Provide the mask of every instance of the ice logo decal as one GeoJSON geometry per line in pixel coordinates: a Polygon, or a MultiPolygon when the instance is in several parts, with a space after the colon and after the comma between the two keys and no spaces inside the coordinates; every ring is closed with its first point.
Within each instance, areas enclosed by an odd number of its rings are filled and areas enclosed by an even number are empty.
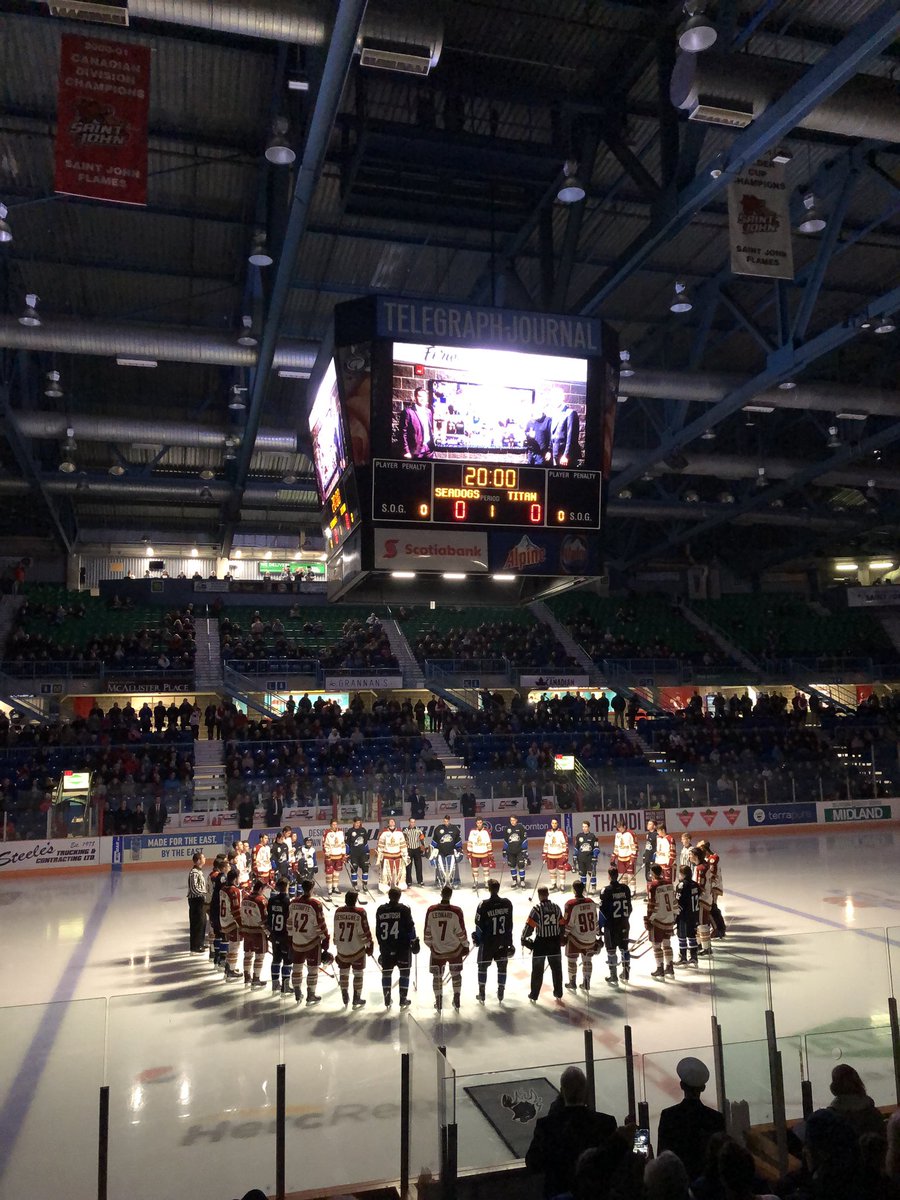
{"type": "Polygon", "coordinates": [[[533,1122],[543,1109],[543,1098],[531,1088],[523,1090],[517,1090],[512,1093],[504,1093],[501,1099],[501,1107],[510,1111],[514,1122],[525,1124],[533,1122]]]}

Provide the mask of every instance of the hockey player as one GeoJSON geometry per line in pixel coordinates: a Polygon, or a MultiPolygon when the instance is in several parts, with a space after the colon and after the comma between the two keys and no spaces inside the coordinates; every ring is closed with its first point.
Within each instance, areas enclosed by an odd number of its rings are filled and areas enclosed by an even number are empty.
{"type": "Polygon", "coordinates": [[[619,983],[619,978],[616,957],[617,950],[622,956],[622,980],[626,984],[631,973],[631,951],[629,941],[629,922],[631,918],[631,889],[619,880],[619,873],[615,867],[609,867],[609,882],[600,894],[600,910],[603,914],[603,940],[606,947],[606,961],[609,968],[609,973],[606,978],[606,983],[619,983]]]}
{"type": "Polygon", "coordinates": [[[339,828],[337,819],[333,819],[323,838],[323,847],[325,882],[326,888],[330,894],[337,894],[339,890],[338,884],[346,856],[346,844],[344,832],[339,828]]]}
{"type": "Polygon", "coordinates": [[[553,818],[549,829],[545,835],[543,847],[543,859],[548,871],[551,884],[550,888],[551,892],[563,890],[565,881],[565,874],[568,868],[568,842],[565,832],[559,828],[558,820],[553,818]]]}
{"type": "Polygon", "coordinates": [[[726,934],[726,927],[724,919],[719,907],[719,902],[723,893],[721,865],[719,855],[713,851],[708,840],[705,839],[697,844],[705,851],[709,872],[711,897],[710,914],[711,924],[714,931],[711,936],[718,938],[724,938],[726,934]]]}
{"type": "Polygon", "coordinates": [[[650,867],[650,881],[648,886],[647,909],[645,924],[653,950],[657,969],[651,973],[651,977],[661,979],[667,976],[674,976],[673,954],[671,944],[677,913],[673,885],[664,881],[662,868],[658,863],[652,863],[650,867]]]}
{"type": "Polygon", "coordinates": [[[392,974],[395,967],[399,969],[399,1008],[406,1009],[411,1005],[408,996],[412,954],[418,954],[420,947],[410,908],[400,902],[401,891],[394,887],[389,890],[387,902],[379,906],[375,915],[375,933],[378,944],[385,1008],[391,1007],[392,974]]]}
{"type": "Polygon", "coordinates": [[[424,942],[431,952],[430,966],[436,1009],[441,1012],[443,996],[443,973],[445,964],[449,966],[454,1008],[459,1011],[461,1003],[461,975],[463,963],[470,950],[462,909],[450,903],[453,892],[451,887],[443,886],[440,902],[427,908],[424,924],[424,942]]]}
{"type": "Polygon", "coordinates": [[[288,893],[288,879],[282,875],[277,881],[268,902],[267,923],[272,956],[271,975],[272,993],[290,993],[291,979],[291,943],[288,931],[288,920],[290,901],[288,893]]]}
{"type": "Polygon", "coordinates": [[[395,820],[390,818],[387,827],[378,838],[376,860],[381,869],[380,891],[388,892],[392,886],[404,891],[406,887],[405,868],[409,860],[408,850],[405,837],[402,831],[397,829],[395,820]]]}
{"type": "Polygon", "coordinates": [[[679,878],[684,867],[690,867],[691,863],[690,859],[692,848],[691,837],[688,832],[681,833],[681,845],[678,856],[678,870],[679,878]]]}
{"type": "Polygon", "coordinates": [[[447,886],[459,883],[458,861],[462,854],[460,832],[455,823],[443,822],[435,827],[432,838],[432,860],[435,866],[435,887],[447,886]]]}
{"type": "Polygon", "coordinates": [[[258,878],[252,885],[251,894],[242,900],[240,912],[240,919],[243,943],[243,967],[245,984],[257,988],[264,986],[260,976],[267,949],[267,905],[264,891],[267,884],[258,878]]]}
{"type": "Polygon", "coordinates": [[[510,900],[499,896],[500,884],[496,879],[489,879],[487,884],[489,897],[479,904],[474,920],[473,941],[478,948],[478,1001],[485,1003],[488,968],[491,962],[495,962],[497,967],[497,997],[500,1002],[504,999],[508,960],[514,955],[513,934],[513,906],[510,900]]]}
{"type": "Polygon", "coordinates": [[[241,974],[237,967],[241,938],[241,932],[239,918],[243,895],[239,886],[239,871],[233,867],[228,873],[224,886],[219,889],[219,914],[221,933],[226,946],[225,979],[239,979],[241,974]]]}
{"type": "Polygon", "coordinates": [[[249,888],[250,882],[250,860],[248,844],[241,841],[233,843],[236,852],[235,865],[238,872],[238,886],[244,889],[249,888]]]}
{"type": "Polygon", "coordinates": [[[473,888],[477,890],[480,882],[487,882],[488,872],[495,867],[492,841],[490,833],[484,826],[483,818],[477,817],[475,825],[469,835],[467,842],[467,852],[473,876],[473,888]]]}
{"type": "Polygon", "coordinates": [[[660,821],[657,826],[657,836],[654,861],[662,868],[664,882],[670,884],[674,882],[673,874],[676,855],[674,841],[668,834],[664,823],[660,821]]]}
{"type": "Polygon", "coordinates": [[[317,854],[311,838],[308,837],[304,839],[302,846],[296,851],[295,870],[298,881],[314,881],[314,877],[318,870],[317,854]]]}
{"type": "Polygon", "coordinates": [[[220,917],[220,892],[226,881],[226,867],[227,859],[224,854],[218,854],[215,859],[208,881],[209,911],[210,958],[216,967],[220,966],[225,956],[226,946],[222,937],[220,917]]]}
{"type": "Polygon", "coordinates": [[[365,911],[357,906],[358,893],[350,889],[345,896],[345,903],[335,910],[333,926],[336,962],[338,967],[342,1000],[345,1007],[350,1001],[349,982],[351,969],[353,974],[353,996],[352,1005],[354,1009],[364,1007],[366,1002],[362,995],[366,955],[374,954],[374,945],[365,911]]]}
{"type": "Polygon", "coordinates": [[[362,891],[368,891],[369,866],[370,862],[369,841],[370,835],[369,831],[363,828],[361,819],[357,818],[353,821],[352,827],[345,832],[345,841],[348,855],[351,885],[356,890],[361,882],[362,891]]]}
{"type": "Polygon", "coordinates": [[[509,868],[513,888],[525,887],[525,872],[527,864],[527,856],[528,840],[525,828],[519,824],[517,816],[511,815],[504,833],[503,849],[509,868]]]}
{"type": "Polygon", "coordinates": [[[590,873],[592,890],[596,890],[597,882],[597,869],[596,865],[599,852],[599,845],[596,837],[590,830],[590,823],[586,819],[582,824],[582,829],[574,838],[574,865],[582,883],[586,888],[588,875],[590,873]]]}
{"type": "MultiPolygon", "coordinates": [[[[650,868],[655,861],[657,834],[656,822],[652,819],[648,819],[646,823],[646,838],[642,854],[642,859],[645,887],[648,889],[651,875],[650,868]]],[[[635,889],[635,897],[638,893],[636,880],[635,889]]]]}
{"type": "Polygon", "coordinates": [[[289,830],[285,828],[279,831],[271,848],[271,864],[276,879],[289,878],[290,868],[289,859],[290,855],[289,836],[289,830]]]}
{"type": "Polygon", "coordinates": [[[292,981],[296,1004],[301,1002],[304,964],[307,968],[306,995],[307,1005],[316,1005],[321,999],[316,993],[317,982],[320,963],[331,960],[325,958],[329,943],[329,936],[321,901],[313,896],[314,883],[313,879],[304,879],[300,885],[300,894],[289,904],[287,930],[290,938],[293,969],[292,981]]]}
{"type": "Polygon", "coordinates": [[[549,959],[554,998],[561,1001],[563,993],[561,956],[562,952],[561,911],[556,903],[549,900],[549,890],[545,885],[537,889],[538,904],[533,907],[526,921],[522,936],[522,945],[533,951],[529,998],[533,1004],[537,1001],[542,985],[545,965],[549,959]]]}
{"type": "Polygon", "coordinates": [[[699,919],[700,903],[700,890],[692,875],[691,865],[680,868],[680,878],[675,890],[678,913],[676,924],[679,946],[679,957],[676,964],[698,966],[698,947],[696,938],[699,919]]]}
{"type": "Polygon", "coordinates": [[[637,847],[634,835],[627,827],[624,818],[618,818],[612,857],[610,865],[617,870],[621,882],[633,892],[635,888],[635,867],[637,855],[637,847]]]}
{"type": "Polygon", "coordinates": [[[257,881],[262,881],[264,885],[270,886],[272,881],[272,850],[269,844],[268,834],[263,833],[253,852],[252,859],[253,876],[257,881]]]}
{"type": "Polygon", "coordinates": [[[700,945],[698,955],[703,956],[710,954],[711,944],[710,912],[712,904],[712,896],[711,881],[709,875],[709,865],[706,860],[706,855],[701,846],[697,844],[692,851],[692,871],[693,877],[699,889],[699,909],[697,931],[697,939],[700,945]]]}
{"type": "Polygon", "coordinates": [[[582,960],[582,989],[589,992],[592,973],[592,959],[598,947],[603,920],[596,903],[585,894],[585,883],[578,879],[573,885],[573,897],[567,901],[561,921],[562,934],[565,940],[568,974],[567,989],[574,991],[577,987],[577,971],[579,954],[582,960]]]}

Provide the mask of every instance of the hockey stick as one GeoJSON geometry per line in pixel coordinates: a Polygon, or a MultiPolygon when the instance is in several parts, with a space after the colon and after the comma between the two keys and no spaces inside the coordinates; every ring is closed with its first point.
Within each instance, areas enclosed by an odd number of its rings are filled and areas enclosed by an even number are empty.
{"type": "Polygon", "coordinates": [[[533,903],[543,873],[544,867],[546,864],[543,858],[542,859],[541,867],[531,895],[529,899],[533,903]]]}
{"type": "Polygon", "coordinates": [[[344,867],[347,871],[351,890],[357,891],[357,902],[362,905],[367,905],[368,901],[362,898],[359,888],[354,884],[350,870],[349,859],[345,859],[344,867]]]}

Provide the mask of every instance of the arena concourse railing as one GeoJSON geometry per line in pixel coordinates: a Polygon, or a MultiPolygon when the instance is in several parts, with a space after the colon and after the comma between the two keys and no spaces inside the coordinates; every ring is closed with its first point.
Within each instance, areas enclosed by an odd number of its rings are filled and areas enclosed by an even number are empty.
{"type": "Polygon", "coordinates": [[[95,679],[111,684],[110,690],[115,690],[115,685],[125,683],[129,684],[127,691],[140,694],[144,691],[164,690],[173,685],[182,685],[186,690],[193,686],[194,674],[192,669],[163,668],[158,666],[129,667],[125,666],[110,667],[102,662],[92,662],[84,660],[31,660],[25,661],[5,660],[0,665],[0,673],[19,682],[30,680],[35,681],[48,678],[59,679],[95,679]]]}
{"type": "MultiPolygon", "coordinates": [[[[791,1124],[830,1102],[831,1070],[837,1061],[855,1065],[877,1106],[887,1109],[900,1103],[900,1027],[896,995],[900,984],[900,927],[836,930],[758,939],[757,945],[716,943],[713,954],[677,989],[679,1046],[659,1044],[667,1023],[656,1019],[670,991],[643,987],[641,958],[649,952],[643,938],[633,944],[631,985],[581,995],[578,1025],[558,1025],[552,1044],[565,1054],[553,1063],[527,1059],[527,1039],[503,1036],[490,1040],[490,1069],[473,1071],[455,1017],[427,1028],[410,1015],[367,1017],[365,1035],[341,1042],[348,1017],[296,1008],[293,997],[181,986],[180,953],[152,964],[159,986],[123,995],[0,1008],[0,1040],[6,1049],[0,1068],[0,1192],[11,1195],[56,1195],[62,1170],[69,1194],[84,1198],[135,1195],[134,1180],[151,1179],[155,1195],[181,1195],[185,1179],[202,1175],[207,1194],[229,1194],[255,1186],[276,1198],[342,1187],[356,1195],[374,1187],[395,1186],[404,1200],[425,1196],[453,1200],[468,1177],[521,1169],[534,1117],[548,1110],[566,1065],[585,1069],[592,1105],[622,1123],[649,1127],[652,1141],[661,1110],[678,1100],[676,1063],[687,1054],[706,1062],[712,1074],[704,1100],[724,1112],[728,1129],[752,1149],[764,1174],[773,1179],[793,1166],[791,1124]],[[216,1014],[227,1021],[228,1036],[216,1041],[216,1014]],[[52,1129],[52,1153],[33,1156],[52,1129]],[[147,1016],[152,1008],[162,1022],[162,1041],[147,1016]]],[[[417,980],[430,1010],[430,978],[423,962],[417,980]]],[[[524,997],[527,965],[507,981],[524,997]]],[[[464,974],[464,1000],[473,1004],[473,967],[464,974]]]]}

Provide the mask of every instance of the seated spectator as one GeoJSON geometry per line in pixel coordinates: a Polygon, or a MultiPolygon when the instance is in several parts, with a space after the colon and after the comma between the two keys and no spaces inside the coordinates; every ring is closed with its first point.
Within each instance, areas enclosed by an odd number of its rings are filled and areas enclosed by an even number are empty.
{"type": "Polygon", "coordinates": [[[819,1109],[793,1130],[803,1143],[801,1170],[780,1181],[775,1192],[784,1200],[872,1200],[871,1196],[862,1191],[859,1176],[859,1159],[855,1137],[850,1125],[830,1109],[819,1109]]]}
{"type": "Polygon", "coordinates": [[[658,1157],[649,1161],[644,1169],[644,1186],[643,1195],[646,1200],[691,1200],[691,1195],[687,1171],[679,1158],[670,1151],[663,1151],[658,1157]]]}
{"type": "Polygon", "coordinates": [[[850,1064],[840,1063],[833,1068],[830,1089],[834,1098],[828,1107],[849,1124],[858,1138],[864,1133],[871,1132],[883,1135],[885,1130],[885,1119],[876,1107],[873,1099],[868,1096],[864,1085],[857,1071],[850,1064]]]}
{"type": "Polygon", "coordinates": [[[719,1151],[718,1167],[722,1188],[723,1200],[779,1200],[772,1193],[761,1194],[756,1190],[757,1175],[754,1159],[748,1150],[730,1139],[719,1151]]]}

